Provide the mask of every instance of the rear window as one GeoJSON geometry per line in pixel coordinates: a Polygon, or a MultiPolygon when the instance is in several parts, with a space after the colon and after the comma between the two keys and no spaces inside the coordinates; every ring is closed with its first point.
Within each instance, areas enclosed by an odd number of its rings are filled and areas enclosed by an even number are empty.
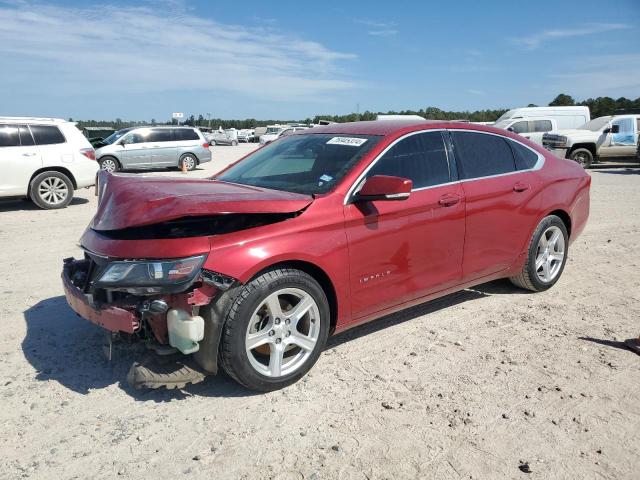
{"type": "Polygon", "coordinates": [[[17,125],[0,125],[0,147],[5,147],[20,146],[19,130],[17,125]]]}
{"type": "Polygon", "coordinates": [[[152,129],[149,134],[146,141],[149,142],[167,142],[172,141],[171,129],[152,129]]]}
{"type": "Polygon", "coordinates": [[[36,145],[45,145],[58,144],[65,143],[65,138],[58,128],[59,127],[48,125],[31,125],[30,128],[34,138],[36,145]]]}
{"type": "Polygon", "coordinates": [[[496,135],[472,132],[452,131],[452,135],[455,147],[456,159],[459,160],[463,179],[470,179],[502,174],[516,171],[515,162],[511,149],[504,138],[496,135]]]}
{"type": "Polygon", "coordinates": [[[195,130],[189,129],[183,128],[185,129],[176,129],[172,132],[174,132],[174,139],[177,141],[193,140],[197,140],[200,138],[195,130]]]}
{"type": "Polygon", "coordinates": [[[512,149],[514,156],[517,170],[526,170],[530,169],[534,167],[538,161],[538,154],[537,154],[528,148],[516,142],[509,140],[507,140],[512,149]]]}

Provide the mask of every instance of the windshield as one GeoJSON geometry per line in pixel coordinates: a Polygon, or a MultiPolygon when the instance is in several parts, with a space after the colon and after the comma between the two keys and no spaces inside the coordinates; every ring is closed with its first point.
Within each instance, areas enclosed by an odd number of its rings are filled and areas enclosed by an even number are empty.
{"type": "Polygon", "coordinates": [[[106,145],[112,144],[114,143],[124,135],[130,131],[132,130],[132,128],[128,128],[126,129],[122,129],[115,132],[100,142],[106,145]]]}
{"type": "Polygon", "coordinates": [[[331,190],[359,160],[377,144],[381,137],[368,135],[356,135],[340,136],[333,134],[304,134],[284,137],[258,150],[215,178],[222,181],[311,195],[325,193],[331,190]]]}
{"type": "Polygon", "coordinates": [[[511,119],[513,114],[513,110],[508,110],[510,111],[505,112],[502,116],[497,119],[495,123],[503,122],[503,121],[511,119]]]}
{"type": "Polygon", "coordinates": [[[608,124],[612,117],[610,116],[602,116],[604,117],[599,117],[588,122],[577,128],[580,129],[594,131],[598,131],[602,129],[606,125],[608,124]]]}

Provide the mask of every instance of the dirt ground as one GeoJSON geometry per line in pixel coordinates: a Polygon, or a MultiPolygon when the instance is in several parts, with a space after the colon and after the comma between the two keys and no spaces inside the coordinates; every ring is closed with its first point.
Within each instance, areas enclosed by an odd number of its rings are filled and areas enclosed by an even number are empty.
{"type": "MultiPolygon", "coordinates": [[[[135,391],[126,386],[125,375],[137,351],[121,346],[110,364],[102,357],[100,329],[77,317],[65,303],[59,276],[63,258],[81,253],[76,243],[97,206],[92,190],[79,191],[72,205],[62,211],[41,211],[22,201],[0,201],[0,326],[0,479],[141,478],[290,479],[520,478],[543,479],[568,478],[640,478],[640,357],[624,348],[620,341],[640,334],[640,169],[606,168],[592,171],[592,214],[585,232],[570,249],[568,263],[560,282],[548,292],[530,295],[503,281],[489,283],[372,323],[333,339],[307,378],[286,390],[265,394],[253,394],[222,375],[182,391],[135,391]]],[[[188,175],[206,176],[253,146],[234,147],[213,147],[215,161],[188,175]]]]}

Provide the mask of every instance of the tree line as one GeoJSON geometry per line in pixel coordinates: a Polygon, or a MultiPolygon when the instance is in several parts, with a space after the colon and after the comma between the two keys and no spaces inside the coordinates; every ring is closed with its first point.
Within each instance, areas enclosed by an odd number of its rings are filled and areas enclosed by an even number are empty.
{"type": "MultiPolygon", "coordinates": [[[[366,111],[362,113],[352,113],[344,115],[317,115],[312,118],[288,120],[257,120],[252,118],[238,119],[206,118],[202,115],[195,116],[191,115],[180,123],[184,125],[218,128],[230,128],[245,129],[279,123],[302,123],[306,124],[317,123],[321,120],[325,120],[337,122],[348,122],[374,120],[378,114],[417,115],[427,119],[440,120],[468,120],[474,122],[494,122],[508,109],[491,109],[472,111],[448,111],[433,107],[427,107],[423,109],[380,112],[366,111]]],[[[548,106],[589,106],[592,118],[613,114],[617,111],[623,109],[640,109],[640,97],[635,99],[603,97],[591,98],[576,102],[572,96],[562,93],[557,96],[550,102],[548,106]]],[[[81,120],[77,121],[79,127],[111,127],[117,129],[134,126],[153,125],[166,125],[177,124],[177,120],[167,121],[158,121],[154,118],[149,121],[126,121],[118,118],[114,121],[96,120],[81,120]]],[[[535,104],[529,104],[528,107],[535,107],[535,104]]]]}

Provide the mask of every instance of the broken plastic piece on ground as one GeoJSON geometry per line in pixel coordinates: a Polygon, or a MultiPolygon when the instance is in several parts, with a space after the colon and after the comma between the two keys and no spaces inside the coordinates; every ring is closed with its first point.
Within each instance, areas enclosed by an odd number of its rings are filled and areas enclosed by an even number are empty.
{"type": "Polygon", "coordinates": [[[186,357],[182,355],[160,356],[151,353],[139,362],[134,362],[131,367],[127,375],[127,381],[134,389],[141,389],[145,388],[154,389],[164,387],[168,389],[183,388],[188,384],[195,384],[204,381],[207,375],[204,371],[202,371],[190,357],[186,357]]]}
{"type": "Polygon", "coordinates": [[[636,353],[640,355],[640,337],[636,338],[634,338],[625,340],[625,345],[630,349],[636,353]]]}

